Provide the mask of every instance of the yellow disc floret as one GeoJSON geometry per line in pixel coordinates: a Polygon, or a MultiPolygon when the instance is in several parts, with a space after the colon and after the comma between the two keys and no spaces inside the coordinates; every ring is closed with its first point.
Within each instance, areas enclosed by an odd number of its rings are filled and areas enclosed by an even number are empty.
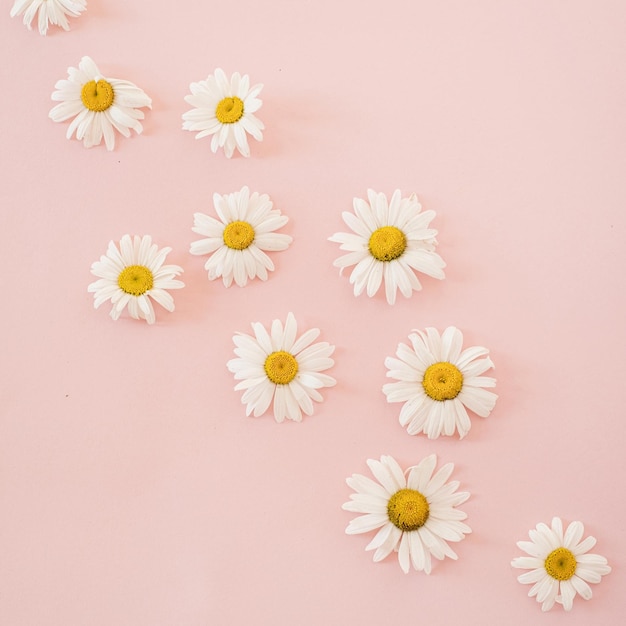
{"type": "Polygon", "coordinates": [[[298,372],[298,363],[294,356],[285,351],[277,351],[270,354],[266,359],[264,364],[264,368],[267,376],[272,383],[284,385],[289,383],[294,379],[298,372]]]}
{"type": "Polygon", "coordinates": [[[392,261],[398,258],[405,252],[407,245],[406,236],[401,230],[394,226],[383,226],[372,233],[369,239],[368,248],[371,255],[379,261],[386,262],[392,261]]]}
{"type": "Polygon", "coordinates": [[[443,401],[453,399],[459,394],[463,386],[463,376],[459,369],[453,364],[446,362],[438,362],[428,367],[425,372],[422,383],[425,393],[432,399],[438,401],[443,401]]]}
{"type": "Polygon", "coordinates": [[[553,578],[560,581],[568,580],[574,576],[576,570],[577,564],[574,554],[567,548],[561,547],[552,551],[545,560],[544,565],[546,572],[553,578]]]}
{"type": "Polygon", "coordinates": [[[223,239],[226,246],[235,250],[243,250],[247,248],[253,243],[255,236],[255,232],[253,228],[248,222],[242,221],[235,221],[228,224],[225,228],[223,234],[223,239]]]}
{"type": "Polygon", "coordinates": [[[81,92],[81,99],[85,107],[90,111],[101,112],[106,110],[113,104],[114,98],[114,90],[110,83],[101,78],[98,82],[92,80],[83,85],[81,92]]]}
{"type": "Polygon", "coordinates": [[[221,100],[217,105],[215,114],[219,122],[223,124],[232,124],[238,122],[244,114],[244,102],[239,98],[235,96],[233,97],[227,97],[221,100]]]}
{"type": "Polygon", "coordinates": [[[118,276],[118,285],[123,292],[134,296],[138,296],[143,294],[153,288],[154,280],[153,275],[150,269],[141,265],[132,265],[124,268],[118,276]]]}
{"type": "Polygon", "coordinates": [[[396,527],[403,531],[413,531],[418,529],[424,525],[428,519],[430,511],[428,502],[424,496],[419,491],[411,489],[401,489],[392,495],[388,502],[387,509],[388,518],[396,527]]]}

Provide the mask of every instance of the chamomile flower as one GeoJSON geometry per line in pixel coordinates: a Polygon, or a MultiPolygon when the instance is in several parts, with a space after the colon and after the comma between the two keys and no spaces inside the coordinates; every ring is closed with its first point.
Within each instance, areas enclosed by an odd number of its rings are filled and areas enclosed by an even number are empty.
{"type": "Polygon", "coordinates": [[[601,577],[611,572],[611,568],[603,556],[588,553],[596,543],[596,539],[590,535],[583,540],[584,526],[580,521],[571,522],[564,533],[561,518],[554,517],[550,528],[544,523],[537,524],[536,529],[529,531],[530,541],[520,541],[516,545],[530,556],[513,558],[511,566],[529,570],[517,577],[521,584],[533,584],[528,594],[542,604],[542,611],[548,611],[557,603],[561,604],[567,612],[572,609],[574,599],[577,594],[586,600],[592,598],[592,591],[588,583],[600,583],[601,577]]]}
{"type": "Polygon", "coordinates": [[[466,408],[483,417],[488,417],[495,404],[498,395],[485,389],[495,387],[495,378],[482,376],[487,370],[494,367],[486,348],[477,346],[463,349],[463,337],[461,331],[454,327],[448,327],[441,336],[435,328],[428,328],[424,331],[415,331],[408,336],[412,346],[400,343],[396,352],[398,358],[386,357],[385,364],[388,369],[387,377],[396,379],[398,382],[384,384],[383,389],[389,403],[404,402],[399,417],[400,424],[406,427],[409,434],[413,435],[423,432],[432,440],[443,434],[452,436],[457,429],[461,439],[469,432],[471,425],[466,408]]]}
{"type": "Polygon", "coordinates": [[[37,14],[38,30],[41,35],[46,35],[50,24],[62,27],[66,31],[70,30],[67,16],[78,17],[86,8],[86,0],[16,0],[10,12],[11,18],[24,13],[23,22],[28,29],[32,30],[32,22],[37,14]]]}
{"type": "Polygon", "coordinates": [[[202,213],[195,213],[193,231],[206,237],[191,244],[190,253],[196,255],[211,255],[204,265],[210,280],[221,277],[225,286],[230,287],[233,281],[240,287],[246,286],[248,280],[257,277],[265,281],[268,277],[268,271],[274,271],[274,264],[265,252],[286,250],[293,239],[288,235],[274,232],[288,222],[288,218],[275,209],[268,195],[254,192],[251,196],[248,187],[243,187],[241,191],[224,195],[214,194],[213,201],[219,220],[202,213]]]}
{"type": "Polygon", "coordinates": [[[323,372],[335,364],[331,357],[335,347],[326,342],[313,343],[321,333],[316,327],[297,337],[297,324],[293,313],[288,313],[284,329],[280,320],[273,320],[269,333],[261,323],[252,323],[254,337],[243,333],[237,333],[233,338],[236,347],[234,351],[238,358],[228,361],[227,366],[238,382],[234,390],[244,390],[241,403],[246,404],[246,415],[260,416],[266,412],[273,400],[273,411],[276,422],[283,422],[285,418],[299,422],[303,413],[310,416],[313,412],[313,401],[320,402],[324,399],[318,389],[335,386],[336,380],[323,372]]]}
{"type": "Polygon", "coordinates": [[[443,279],[445,263],[435,251],[437,231],[428,227],[435,214],[432,210],[422,212],[420,204],[415,193],[408,198],[402,198],[400,190],[394,192],[389,203],[384,193],[377,193],[371,189],[367,192],[368,202],[358,198],[353,200],[354,213],[342,212],[343,221],[355,232],[351,233],[336,232],[329,240],[341,244],[340,249],[349,252],[335,260],[334,265],[342,272],[344,268],[355,265],[350,276],[350,283],[354,285],[354,294],[358,297],[364,290],[370,298],[375,295],[384,281],[387,303],[394,305],[398,288],[407,299],[415,291],[422,289],[416,271],[438,279],[443,279]]]}
{"type": "Polygon", "coordinates": [[[129,138],[131,129],[140,134],[144,128],[140,122],[144,117],[141,107],[151,108],[151,99],[139,88],[129,81],[104,77],[90,57],[84,56],[80,61],[78,69],[72,67],[68,68],[68,79],[58,81],[55,86],[57,90],[52,95],[52,99],[61,102],[51,109],[49,116],[54,122],[63,122],[73,117],[66,134],[69,140],[76,131],[76,138],[83,141],[84,146],[88,148],[100,144],[103,137],[108,150],[113,150],[115,143],[115,130],[129,138]]]}
{"type": "Polygon", "coordinates": [[[144,319],[150,324],[155,323],[155,313],[150,299],[154,300],[171,313],[174,309],[174,300],[167,290],[182,288],[184,283],[173,278],[184,271],[178,265],[164,265],[165,258],[172,249],[168,247],[159,249],[148,235],[142,237],[123,235],[118,248],[112,240],[109,244],[107,253],[91,265],[91,273],[99,278],[88,286],[88,291],[94,294],[94,307],[97,308],[109,299],[113,305],[110,314],[115,321],[119,318],[123,310],[127,307],[131,317],[135,319],[144,319]]]}
{"type": "Polygon", "coordinates": [[[345,510],[363,514],[351,520],[346,530],[347,535],[378,531],[365,550],[375,550],[373,559],[376,563],[386,558],[392,551],[396,551],[401,569],[407,574],[412,564],[414,569],[430,574],[432,568],[431,557],[442,560],[446,557],[457,559],[457,555],[447,543],[460,541],[472,530],[462,521],[468,516],[456,507],[466,501],[470,494],[466,492],[457,492],[459,481],[447,482],[454,468],[452,463],[445,464],[433,475],[436,464],[436,455],[432,454],[404,472],[392,456],[382,456],[380,461],[369,459],[367,463],[377,481],[359,474],[353,474],[346,482],[356,493],[350,495],[350,501],[341,506],[345,510]]]}
{"type": "Polygon", "coordinates": [[[258,97],[263,85],[257,84],[251,87],[248,74],[241,76],[237,71],[230,78],[219,68],[205,80],[189,84],[192,95],[185,96],[185,101],[195,108],[183,114],[183,130],[197,131],[196,140],[212,134],[211,149],[215,154],[219,148],[223,148],[227,158],[232,157],[235,147],[245,157],[250,156],[247,134],[251,135],[258,141],[262,141],[263,123],[253,114],[261,108],[262,102],[258,97]]]}

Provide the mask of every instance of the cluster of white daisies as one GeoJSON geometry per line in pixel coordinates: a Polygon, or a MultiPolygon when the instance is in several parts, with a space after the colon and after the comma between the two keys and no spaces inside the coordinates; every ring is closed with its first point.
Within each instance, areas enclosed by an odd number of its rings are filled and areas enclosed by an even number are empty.
{"type": "MultiPolygon", "coordinates": [[[[140,121],[145,117],[142,108],[151,108],[151,98],[141,89],[129,81],[104,76],[91,58],[84,55],[77,68],[68,67],[68,79],[58,80],[51,98],[59,103],[50,110],[49,117],[56,122],[62,122],[72,119],[65,134],[69,140],[74,134],[88,148],[98,145],[104,140],[108,150],[113,150],[115,145],[115,130],[127,138],[132,128],[138,135],[144,130],[140,121]]],[[[184,99],[195,108],[183,114],[183,129],[197,132],[196,139],[212,135],[211,148],[214,153],[222,147],[227,157],[232,157],[235,148],[244,156],[249,156],[248,134],[261,142],[264,125],[254,114],[263,105],[258,96],[262,88],[260,84],[251,86],[249,77],[235,72],[229,79],[221,68],[217,68],[206,80],[190,84],[191,93],[184,99]]]]}
{"type": "MultiPolygon", "coordinates": [[[[365,550],[373,550],[377,562],[396,552],[401,569],[431,572],[433,559],[458,558],[450,544],[459,542],[472,530],[465,524],[466,514],[458,508],[471,494],[458,491],[459,481],[449,481],[454,468],[450,462],[435,472],[437,458],[432,454],[405,472],[391,455],[366,461],[375,480],[356,473],[346,480],[353,493],[342,508],[360,515],[351,520],[346,530],[349,535],[377,531],[365,550]]],[[[435,328],[414,331],[385,362],[391,382],[381,387],[389,403],[402,403],[398,419],[412,436],[423,432],[430,440],[457,432],[462,439],[470,430],[468,411],[487,418],[496,404],[495,379],[484,375],[493,366],[488,349],[478,346],[463,348],[463,336],[459,329],[450,326],[440,334],[435,328]]],[[[417,273],[443,280],[445,263],[435,251],[437,231],[429,227],[435,212],[423,211],[415,194],[403,199],[398,189],[390,198],[369,189],[366,200],[354,198],[354,212],[343,212],[343,219],[352,232],[337,232],[329,238],[346,253],[333,263],[341,270],[353,266],[350,278],[356,297],[364,292],[372,298],[383,285],[388,303],[394,305],[398,291],[407,298],[421,288],[417,273]]],[[[261,416],[271,408],[276,421],[301,421],[323,399],[320,390],[337,384],[325,371],[333,366],[334,345],[317,341],[321,331],[315,327],[299,335],[295,317],[289,312],[284,324],[275,319],[268,330],[260,323],[252,323],[253,335],[238,332],[233,338],[236,357],[226,364],[237,382],[248,415],[261,416]]],[[[204,238],[191,243],[190,254],[209,255],[205,265],[210,280],[221,278],[225,286],[245,286],[250,279],[266,280],[275,267],[268,253],[287,249],[293,238],[278,232],[288,221],[265,194],[251,193],[246,186],[238,192],[212,197],[217,217],[195,213],[193,231],[204,238]]],[[[569,611],[577,594],[588,600],[592,594],[589,583],[597,583],[612,570],[603,556],[589,553],[596,541],[591,535],[583,539],[583,523],[573,521],[564,532],[561,519],[555,516],[550,527],[540,522],[518,546],[527,555],[513,559],[511,566],[528,570],[517,578],[521,583],[533,585],[529,592],[547,612],[557,603],[569,611]]],[[[77,68],[68,68],[68,79],[59,81],[51,98],[59,103],[49,113],[54,122],[70,120],[66,137],[75,135],[87,148],[104,142],[108,150],[115,148],[115,130],[128,138],[131,129],[141,134],[142,108],[151,107],[151,99],[132,82],[103,76],[92,59],[84,56],[77,68]]],[[[155,322],[153,300],[169,311],[175,310],[170,290],[185,286],[177,277],[184,271],[178,265],[164,264],[170,248],[159,248],[149,236],[123,236],[118,245],[110,241],[106,254],[90,268],[97,280],[89,285],[96,308],[110,300],[112,319],[117,320],[126,308],[132,318],[155,322]]],[[[229,78],[219,68],[204,81],[192,83],[186,101],[195,108],[183,114],[183,129],[197,132],[196,138],[212,136],[211,151],[222,148],[229,159],[236,150],[249,157],[248,134],[261,142],[264,125],[254,114],[261,106],[261,85],[251,86],[248,76],[235,73],[229,78]]],[[[86,7],[86,0],[15,0],[10,16],[22,15],[28,29],[37,14],[39,32],[45,36],[50,23],[69,30],[67,17],[78,17],[86,7]]]]}
{"type": "MultiPolygon", "coordinates": [[[[350,278],[356,297],[366,291],[368,296],[373,297],[383,285],[388,303],[394,305],[398,291],[408,298],[421,287],[418,272],[443,280],[445,263],[435,251],[437,231],[428,227],[435,211],[423,211],[415,194],[403,199],[397,189],[388,202],[386,195],[368,190],[368,202],[359,198],[354,199],[354,213],[345,212],[342,217],[353,232],[333,234],[329,241],[341,243],[341,249],[349,251],[333,263],[341,269],[354,265],[350,278]]],[[[292,242],[291,236],[277,231],[287,224],[289,218],[276,208],[267,194],[251,193],[247,186],[239,191],[223,195],[215,193],[213,197],[215,216],[195,212],[192,231],[204,237],[190,245],[192,255],[209,255],[205,265],[210,280],[221,278],[226,288],[234,284],[242,287],[255,278],[266,280],[275,267],[268,253],[286,250],[292,242]]],[[[170,248],[158,254],[155,248],[151,267],[146,266],[147,260],[139,255],[139,242],[134,248],[129,244],[130,236],[126,235],[119,244],[126,253],[120,253],[112,241],[106,256],[92,266],[92,272],[101,279],[89,287],[95,293],[96,307],[114,296],[112,316],[116,319],[127,304],[132,317],[154,322],[155,318],[151,305],[148,316],[146,311],[154,290],[161,296],[164,290],[184,286],[180,281],[165,287],[161,266],[170,248]],[[143,267],[142,275],[147,277],[146,268],[152,273],[150,278],[138,282],[120,274],[126,266],[143,267]],[[144,308],[129,304],[139,298],[144,308]]],[[[173,301],[169,298],[167,306],[155,296],[155,299],[169,310],[173,311],[173,301]]],[[[183,271],[179,266],[166,266],[177,275],[183,271]]],[[[399,398],[402,394],[396,390],[391,394],[399,398]]]]}
{"type": "MultiPolygon", "coordinates": [[[[412,568],[429,574],[432,567],[432,559],[458,558],[449,544],[460,542],[471,530],[464,522],[467,515],[457,507],[469,498],[469,492],[457,492],[459,481],[448,481],[454,468],[450,462],[435,472],[437,460],[435,455],[429,455],[418,464],[404,471],[392,456],[382,456],[380,460],[369,459],[367,463],[375,480],[357,473],[346,480],[354,492],[343,506],[345,510],[361,514],[350,521],[346,531],[349,535],[377,531],[365,550],[374,550],[373,560],[378,562],[395,551],[401,568],[406,574],[412,568]]],[[[577,521],[570,523],[564,532],[561,518],[554,517],[550,527],[542,522],[528,532],[530,541],[521,541],[516,544],[527,555],[514,558],[511,563],[513,567],[528,570],[517,578],[521,584],[532,584],[528,595],[536,598],[545,612],[560,603],[566,611],[571,611],[576,594],[587,600],[592,597],[591,583],[597,583],[612,570],[603,556],[589,552],[595,545],[596,539],[590,535],[583,539],[584,525],[577,521]]]]}
{"type": "MultiPolygon", "coordinates": [[[[407,574],[411,568],[430,574],[433,559],[458,558],[450,544],[462,541],[471,530],[464,521],[468,515],[458,508],[471,494],[458,491],[459,481],[449,481],[454,468],[450,462],[435,472],[436,457],[432,454],[404,472],[391,455],[367,462],[375,480],[356,473],[346,480],[354,492],[342,508],[359,514],[347,526],[348,535],[377,531],[365,550],[374,550],[374,561],[380,561],[396,551],[400,567],[407,574]]],[[[457,432],[462,439],[471,427],[468,411],[488,417],[498,397],[488,389],[495,387],[495,379],[483,374],[493,367],[487,348],[477,346],[463,348],[462,332],[450,326],[440,334],[434,327],[409,334],[410,345],[399,343],[395,357],[386,358],[387,376],[396,380],[381,387],[389,402],[403,402],[398,420],[412,434],[424,433],[431,439],[457,432]]],[[[312,328],[299,335],[296,318],[289,312],[284,324],[276,318],[268,329],[262,323],[252,323],[253,334],[237,333],[233,336],[235,357],[226,366],[233,373],[248,415],[261,416],[271,408],[276,421],[297,420],[313,413],[314,403],[324,400],[319,390],[336,385],[336,380],[325,372],[333,366],[334,345],[318,340],[320,329],[312,328]]],[[[573,521],[564,533],[561,519],[554,517],[551,528],[542,523],[529,532],[530,540],[517,543],[527,555],[513,559],[511,566],[529,570],[518,577],[519,582],[532,584],[530,591],[546,612],[558,603],[569,611],[577,594],[587,600],[593,595],[589,583],[597,583],[612,570],[603,556],[588,552],[596,543],[592,536],[583,539],[583,523],[573,521]]],[[[111,299],[114,320],[127,305],[132,317],[155,321],[150,297],[171,311],[174,304],[166,290],[184,286],[175,278],[183,269],[163,263],[170,248],[158,249],[148,236],[131,238],[123,237],[119,248],[111,241],[106,256],[92,266],[92,272],[100,278],[89,287],[95,297],[95,307],[111,299]]],[[[207,237],[192,244],[192,253],[211,254],[206,266],[210,278],[222,277],[226,285],[243,283],[270,268],[269,260],[260,248],[244,260],[245,243],[254,240],[255,233],[245,209],[249,201],[255,208],[254,214],[278,226],[285,222],[280,214],[272,211],[269,199],[244,189],[240,193],[213,198],[220,220],[196,213],[194,231],[207,237]],[[263,264],[256,266],[255,255],[263,255],[263,264]]],[[[288,238],[267,242],[273,249],[290,244],[288,238]]]]}

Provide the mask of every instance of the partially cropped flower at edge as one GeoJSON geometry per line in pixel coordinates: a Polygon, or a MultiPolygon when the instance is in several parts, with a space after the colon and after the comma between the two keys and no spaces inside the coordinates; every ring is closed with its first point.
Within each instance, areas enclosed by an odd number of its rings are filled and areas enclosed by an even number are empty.
{"type": "Polygon", "coordinates": [[[23,21],[24,25],[30,30],[32,30],[32,22],[37,15],[38,29],[41,35],[46,35],[50,24],[61,27],[67,32],[69,29],[69,23],[67,17],[78,17],[86,8],[86,0],[15,0],[15,1],[10,13],[11,17],[24,14],[23,21]]]}

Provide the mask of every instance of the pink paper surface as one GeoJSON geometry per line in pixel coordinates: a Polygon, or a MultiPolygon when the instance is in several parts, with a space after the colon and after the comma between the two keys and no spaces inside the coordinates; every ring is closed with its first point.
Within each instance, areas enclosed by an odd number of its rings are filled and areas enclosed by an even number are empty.
{"type": "Polygon", "coordinates": [[[1,126],[2,346],[0,401],[0,623],[4,626],[201,626],[425,623],[446,625],[617,624],[624,609],[625,501],[624,351],[625,115],[626,4],[615,1],[303,1],[212,3],[93,1],[67,33],[53,26],[46,38],[10,18],[8,2],[0,19],[2,106],[1,126]],[[346,536],[347,475],[367,472],[366,459],[391,453],[405,468],[431,453],[456,465],[454,477],[472,496],[464,506],[473,533],[455,547],[460,560],[435,562],[432,574],[402,573],[394,556],[375,565],[364,549],[372,535],[346,536]],[[498,404],[489,419],[474,417],[466,439],[411,437],[398,423],[399,404],[387,404],[380,387],[386,382],[384,361],[414,328],[459,326],[468,345],[486,345],[496,365],[498,404]],[[369,189],[418,194],[425,210],[435,210],[440,253],[448,264],[445,282],[425,278],[423,291],[390,307],[383,296],[354,298],[348,279],[331,266],[341,251],[326,238],[345,228],[340,215],[369,189]],[[225,362],[233,357],[232,335],[258,321],[268,324],[291,310],[303,329],[319,326],[322,339],[337,346],[332,374],[339,382],[304,422],[276,424],[271,415],[248,418],[225,362]],[[290,250],[272,255],[277,270],[266,281],[228,289],[207,280],[203,258],[189,255],[194,211],[213,214],[212,194],[236,191],[244,185],[269,196],[290,221],[283,231],[295,238],[290,250]],[[545,615],[509,565],[530,528],[555,516],[583,522],[614,571],[567,615],[559,605],[545,615]],[[48,120],[53,87],[84,54],[92,57],[105,75],[133,81],[154,99],[141,136],[118,138],[114,153],[64,139],[68,124],[48,120]],[[90,264],[125,233],[152,236],[185,271],[172,315],[158,307],[155,326],[92,309],[90,264]],[[190,82],[204,79],[218,66],[262,83],[264,142],[251,141],[252,157],[227,159],[181,128],[190,82]]]}

